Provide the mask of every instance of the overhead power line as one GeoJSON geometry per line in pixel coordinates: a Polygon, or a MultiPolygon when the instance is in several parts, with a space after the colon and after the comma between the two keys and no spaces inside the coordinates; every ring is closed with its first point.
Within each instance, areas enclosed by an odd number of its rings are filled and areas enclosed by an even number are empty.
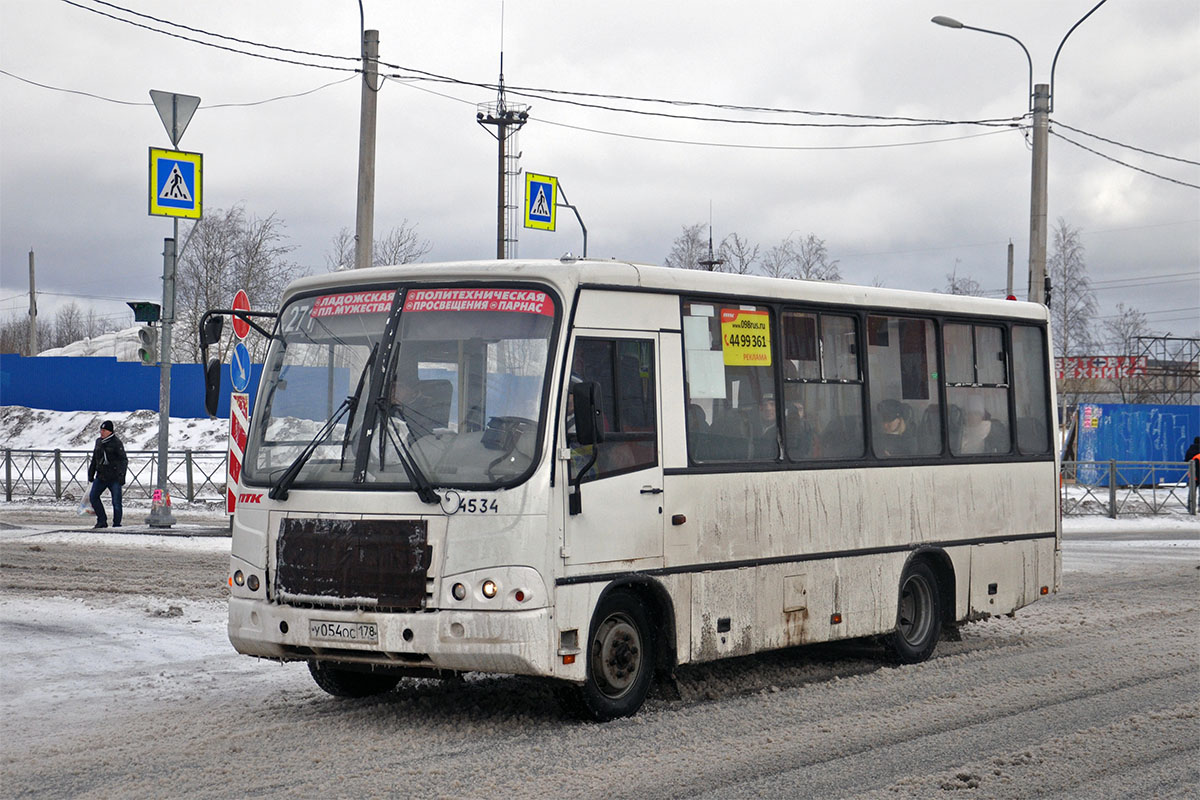
{"type": "Polygon", "coordinates": [[[723,148],[781,151],[830,151],[880,149],[923,145],[963,140],[1012,132],[1007,129],[996,130],[962,136],[906,142],[900,142],[860,145],[818,146],[763,145],[687,140],[622,133],[550,121],[540,117],[530,118],[532,124],[542,124],[620,138],[684,145],[723,148]]]}
{"type": "Polygon", "coordinates": [[[1200,185],[1189,183],[1162,175],[1124,162],[1093,149],[1062,135],[1051,129],[1048,133],[1079,148],[1117,164],[1128,168],[1165,181],[1183,186],[1200,190],[1200,185]]]}
{"type": "MultiPolygon", "coordinates": [[[[307,96],[331,86],[352,80],[357,76],[351,75],[302,92],[276,96],[257,101],[204,104],[206,110],[222,108],[255,106],[282,100],[307,96]]],[[[120,100],[84,91],[55,86],[34,81],[1,68],[0,73],[28,84],[49,90],[80,95],[103,101],[122,105],[139,106],[150,106],[152,102],[140,102],[120,100]]]]}
{"type": "MultiPolygon", "coordinates": [[[[555,90],[533,90],[509,87],[506,83],[504,90],[506,94],[596,110],[640,116],[687,121],[770,127],[801,128],[879,128],[972,125],[1011,128],[1019,127],[1023,117],[964,120],[930,119],[787,109],[740,106],[723,106],[717,104],[649,98],[635,98],[617,95],[604,95],[555,90]],[[586,102],[567,98],[580,95],[588,97],[680,106],[692,105],[736,110],[812,116],[833,117],[871,121],[851,122],[802,122],[722,117],[670,113],[586,102]]],[[[387,77],[402,81],[429,80],[496,91],[500,88],[498,84],[468,81],[380,62],[384,66],[406,70],[409,74],[388,74],[387,77]]]]}
{"type": "MultiPolygon", "coordinates": [[[[300,61],[294,59],[268,55],[206,41],[165,30],[114,15],[101,10],[84,5],[73,0],[61,0],[66,4],[119,22],[174,38],[225,51],[267,60],[301,66],[337,71],[358,73],[362,71],[360,67],[346,67],[300,61]]],[[[270,46],[256,44],[255,46],[266,47],[270,46]]]]}
{"type": "MultiPolygon", "coordinates": [[[[505,86],[509,94],[616,113],[711,123],[799,128],[819,127],[840,128],[866,128],[971,125],[1011,128],[1020,128],[1024,117],[969,120],[949,120],[819,111],[585,92],[546,88],[505,86]],[[855,122],[800,122],[678,114],[603,104],[593,100],[703,108],[741,113],[835,117],[855,122]]],[[[238,54],[306,67],[360,73],[359,56],[345,56],[278,46],[210,31],[135,11],[104,0],[90,0],[96,4],[136,17],[200,35],[246,46],[305,57],[356,63],[354,67],[316,63],[260,53],[203,40],[117,16],[73,0],[61,0],[66,4],[120,22],[167,36],[238,54]]],[[[384,76],[406,81],[427,80],[498,91],[498,84],[465,80],[379,60],[379,65],[409,73],[384,76]]],[[[799,148],[693,142],[616,133],[552,122],[563,127],[628,138],[675,143],[762,149],[803,149],[799,148]]],[[[1200,189],[1197,185],[1165,176],[1125,163],[1065,137],[1052,130],[1055,135],[1073,145],[1125,167],[1183,186],[1200,189]]],[[[1164,155],[1111,140],[1060,123],[1056,123],[1069,130],[1116,145],[1154,156],[1191,164],[1196,162],[1164,155]]],[[[214,106],[255,105],[311,92],[284,96],[254,103],[214,106]]],[[[121,103],[125,102],[73,90],[61,90],[121,103]]],[[[910,142],[890,145],[859,146],[864,147],[907,146],[910,142]]]]}
{"type": "MultiPolygon", "coordinates": [[[[953,120],[898,117],[721,104],[690,101],[578,92],[550,89],[506,88],[506,91],[536,99],[614,112],[656,117],[729,124],[789,127],[912,127],[958,125],[983,125],[1011,127],[1019,124],[1021,117],[975,120],[953,120]],[[735,111],[832,117],[860,120],[865,122],[785,122],[664,113],[619,107],[568,99],[568,97],[581,97],[684,106],[693,106],[735,111]]],[[[129,25],[193,43],[243,55],[302,66],[359,73],[362,67],[347,67],[301,61],[256,52],[202,40],[124,18],[73,0],[61,0],[66,4],[129,25]]],[[[144,14],[101,0],[90,0],[95,3],[164,25],[248,46],[316,58],[359,62],[359,57],[341,56],[282,47],[212,32],[144,14]]],[[[381,61],[380,66],[406,71],[410,75],[387,75],[402,80],[424,79],[496,91],[500,88],[495,83],[470,81],[381,61]]]]}
{"type": "Polygon", "coordinates": [[[296,49],[262,43],[254,41],[226,35],[186,25],[139,12],[102,0],[89,0],[95,4],[105,6],[144,19],[202,35],[246,45],[299,55],[309,56],[334,60],[360,61],[360,56],[343,56],[296,49]]]}
{"type": "Polygon", "coordinates": [[[1171,156],[1115,141],[1077,128],[1074,128],[1055,119],[1054,124],[1058,126],[1079,134],[1101,141],[1148,155],[1195,166],[1200,166],[1200,162],[1171,156]]]}

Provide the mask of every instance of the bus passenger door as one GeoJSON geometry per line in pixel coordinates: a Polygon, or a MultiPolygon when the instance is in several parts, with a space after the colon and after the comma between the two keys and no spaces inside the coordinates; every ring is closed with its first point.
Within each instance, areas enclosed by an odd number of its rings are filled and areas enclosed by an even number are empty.
{"type": "Polygon", "coordinates": [[[663,551],[663,476],[660,435],[659,402],[658,334],[579,330],[572,343],[570,383],[595,382],[599,389],[599,425],[605,436],[599,445],[580,446],[574,437],[573,401],[566,399],[563,436],[571,458],[564,464],[570,480],[562,496],[567,504],[564,557],[567,565],[623,561],[628,566],[660,565],[663,551]],[[571,514],[570,484],[582,471],[579,487],[580,512],[571,514]]]}

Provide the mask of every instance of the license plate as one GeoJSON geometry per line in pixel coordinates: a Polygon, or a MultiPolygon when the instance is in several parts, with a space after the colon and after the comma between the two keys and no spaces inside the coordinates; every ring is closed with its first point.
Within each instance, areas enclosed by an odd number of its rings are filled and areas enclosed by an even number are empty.
{"type": "Polygon", "coordinates": [[[313,619],[309,621],[309,639],[345,643],[378,644],[378,628],[376,623],[343,622],[313,619]]]}

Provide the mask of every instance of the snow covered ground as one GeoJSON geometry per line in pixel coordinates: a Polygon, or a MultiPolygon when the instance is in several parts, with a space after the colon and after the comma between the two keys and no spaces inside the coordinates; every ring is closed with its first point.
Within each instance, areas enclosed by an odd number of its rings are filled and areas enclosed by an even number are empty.
{"type": "Polygon", "coordinates": [[[1190,797],[1200,781],[1200,670],[1196,621],[1200,603],[1200,524],[1191,518],[1069,520],[1064,540],[1064,592],[1018,613],[965,626],[962,642],[942,642],[930,663],[882,669],[867,645],[805,648],[681,669],[675,694],[656,694],[637,717],[603,726],[579,724],[559,711],[547,686],[526,679],[471,675],[459,683],[406,680],[396,692],[368,701],[339,701],[316,690],[302,664],[273,664],[235,654],[224,632],[228,538],[52,531],[53,525],[12,525],[0,514],[0,642],[0,795],[48,797],[550,796],[603,797],[930,797],[953,789],[977,797],[1190,797]]]}
{"type": "MultiPolygon", "coordinates": [[[[817,646],[681,668],[674,688],[656,693],[637,717],[602,726],[578,724],[559,710],[547,685],[526,679],[473,675],[458,683],[408,679],[387,696],[355,702],[331,699],[314,686],[302,664],[276,664],[237,655],[225,632],[229,540],[221,509],[192,508],[171,534],[90,532],[67,504],[37,501],[0,504],[0,796],[58,797],[559,796],[586,797],[801,797],[922,798],[960,791],[973,798],[1077,797],[1081,798],[1194,797],[1200,782],[1200,519],[1179,514],[1123,518],[1069,518],[1064,521],[1063,591],[1016,614],[965,625],[962,641],[943,641],[929,663],[883,669],[870,645],[817,646]]],[[[81,436],[87,446],[102,417],[135,429],[138,415],[76,414],[67,420],[0,409],[7,432],[32,448],[81,436]]],[[[223,429],[191,439],[201,449],[206,435],[224,442],[223,429]]]]}
{"type": "MultiPolygon", "coordinates": [[[[0,407],[0,448],[44,450],[91,450],[99,433],[100,422],[111,419],[127,451],[157,450],[158,412],[146,410],[127,412],[89,411],[62,412],[7,405],[0,407]]],[[[229,419],[172,418],[169,426],[170,450],[211,450],[224,451],[228,445],[229,419]]]]}

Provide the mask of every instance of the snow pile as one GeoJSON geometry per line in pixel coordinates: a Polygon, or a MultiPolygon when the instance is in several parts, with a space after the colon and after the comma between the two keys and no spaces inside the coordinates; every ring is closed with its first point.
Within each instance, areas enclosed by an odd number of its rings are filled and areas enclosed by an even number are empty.
{"type": "Polygon", "coordinates": [[[139,331],[144,326],[138,325],[123,330],[105,333],[97,336],[83,339],[58,348],[52,348],[39,352],[38,357],[113,357],[120,361],[141,361],[138,351],[140,346],[139,331]]]}
{"type": "MultiPolygon", "coordinates": [[[[149,410],[117,412],[95,411],[72,411],[68,412],[32,409],[21,406],[0,406],[0,447],[17,450],[91,450],[98,435],[100,423],[105,420],[111,420],[127,451],[156,450],[158,445],[158,412],[149,410]]],[[[229,420],[225,419],[172,418],[169,427],[169,450],[225,450],[228,445],[229,420]]]]}

